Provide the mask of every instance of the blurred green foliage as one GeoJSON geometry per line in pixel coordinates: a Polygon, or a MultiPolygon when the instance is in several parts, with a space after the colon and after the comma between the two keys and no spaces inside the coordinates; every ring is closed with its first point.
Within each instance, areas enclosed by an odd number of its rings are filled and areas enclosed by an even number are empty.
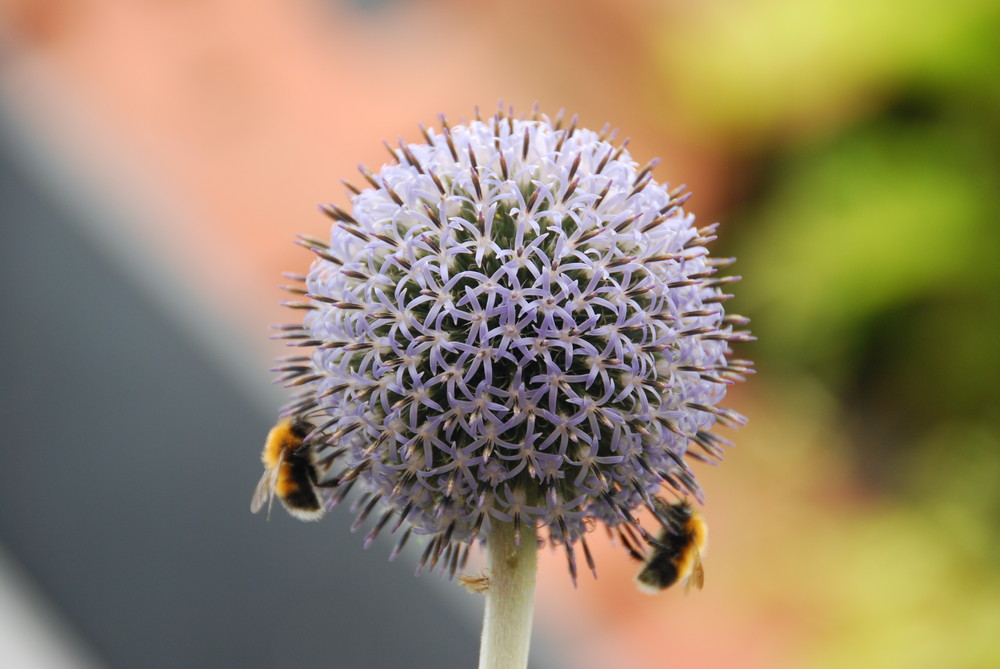
{"type": "Polygon", "coordinates": [[[696,129],[743,144],[805,130],[826,129],[847,119],[865,116],[898,86],[918,83],[952,94],[961,90],[994,107],[1000,102],[1000,90],[993,83],[1000,50],[1000,5],[994,0],[952,0],[946,3],[929,0],[821,0],[810,2],[791,0],[745,0],[738,2],[716,0],[693,4],[680,2],[670,5],[664,30],[656,36],[656,72],[672,104],[696,129]]]}
{"type": "Polygon", "coordinates": [[[754,316],[755,354],[762,366],[784,374],[812,374],[843,399],[845,429],[852,431],[862,469],[875,482],[895,487],[909,469],[895,459],[917,453],[916,444],[937,425],[957,423],[996,432],[1000,427],[1000,356],[996,352],[1000,317],[1000,96],[996,72],[1000,70],[1000,3],[964,0],[944,4],[895,0],[799,3],[788,0],[754,0],[740,3],[714,2],[686,12],[661,43],[662,72],[672,86],[682,116],[730,146],[735,159],[745,161],[759,184],[739,211],[730,214],[729,247],[741,260],[740,271],[748,277],[740,291],[740,309],[754,316]]]}
{"type": "Polygon", "coordinates": [[[749,0],[741,3],[711,2],[676,13],[658,43],[660,77],[690,131],[754,171],[756,187],[726,218],[727,252],[740,258],[739,310],[755,318],[753,356],[762,372],[753,383],[818,383],[839,400],[837,414],[814,417],[833,448],[843,445],[857,477],[881,501],[867,512],[819,509],[807,539],[796,546],[816,569],[806,585],[825,623],[807,657],[813,667],[1000,667],[1000,379],[1000,19],[1000,2],[981,0],[947,2],[749,0]]]}
{"type": "MultiPolygon", "coordinates": [[[[995,283],[997,268],[990,255],[1000,240],[1000,230],[992,223],[987,202],[991,185],[982,176],[993,167],[984,147],[962,137],[963,129],[922,122],[901,124],[882,117],[861,127],[855,127],[821,146],[786,156],[743,231],[741,271],[750,277],[743,290],[750,311],[765,310],[758,325],[763,354],[815,368],[833,381],[858,372],[848,360],[860,358],[883,314],[911,306],[965,303],[975,313],[988,283],[995,283]]],[[[957,315],[937,321],[934,330],[952,326],[947,340],[965,336],[969,329],[954,327],[969,319],[957,315]]],[[[946,364],[952,356],[939,353],[919,367],[926,373],[937,360],[946,364]]]]}

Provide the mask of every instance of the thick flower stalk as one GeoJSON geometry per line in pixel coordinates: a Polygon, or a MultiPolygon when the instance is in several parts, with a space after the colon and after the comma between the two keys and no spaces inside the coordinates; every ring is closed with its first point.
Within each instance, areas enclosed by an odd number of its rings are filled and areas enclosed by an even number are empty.
{"type": "Polygon", "coordinates": [[[301,388],[284,414],[304,418],[316,427],[307,440],[316,445],[330,481],[328,504],[337,504],[356,483],[361,490],[358,523],[378,509],[368,541],[385,528],[400,532],[400,546],[412,532],[429,537],[419,565],[455,575],[476,539],[487,540],[498,523],[513,529],[515,545],[537,533],[563,548],[575,580],[579,547],[590,569],[595,569],[585,535],[596,523],[603,524],[636,554],[653,535],[635,520],[638,506],[655,511],[654,498],[665,486],[679,496],[703,497],[686,458],[720,460],[725,441],[711,431],[716,424],[741,425],[745,418],[721,405],[728,385],[752,371],[750,362],[731,358],[730,342],[748,340],[743,317],[724,314],[725,288],[739,277],[718,275],[733,259],[710,257],[706,245],[714,239],[715,225],[698,228],[682,206],[688,196],[653,179],[654,162],[640,167],[605,135],[540,116],[519,119],[501,111],[488,119],[432,130],[421,126],[424,142],[388,147],[394,162],[373,173],[362,167],[365,188],[350,186],[351,206],[322,208],[334,221],[329,241],[301,238],[318,255],[293,306],[306,310],[303,323],[284,327],[282,334],[296,345],[314,347],[311,356],[287,358],[278,369],[287,385],[301,388]]]}

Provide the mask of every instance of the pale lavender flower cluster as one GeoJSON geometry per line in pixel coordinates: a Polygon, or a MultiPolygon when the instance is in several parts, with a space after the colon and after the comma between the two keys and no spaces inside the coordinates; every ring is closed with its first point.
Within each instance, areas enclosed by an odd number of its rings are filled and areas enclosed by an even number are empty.
{"type": "Polygon", "coordinates": [[[537,115],[526,119],[500,112],[490,118],[434,130],[421,127],[425,142],[388,148],[395,161],[375,174],[361,168],[369,188],[352,187],[351,208],[323,207],[334,222],[329,242],[302,238],[318,256],[305,280],[304,323],[286,328],[284,336],[315,349],[310,357],[290,358],[280,367],[285,383],[303,388],[284,413],[307,418],[317,426],[311,440],[327,445],[335,483],[329,501],[337,504],[356,482],[363,488],[359,521],[378,507],[382,512],[368,539],[386,526],[431,536],[420,565],[441,563],[451,574],[464,563],[470,545],[497,521],[546,529],[551,541],[563,544],[575,576],[574,545],[580,542],[593,569],[584,534],[598,520],[631,546],[647,535],[632,514],[639,505],[653,509],[652,498],[665,484],[679,494],[702,495],[684,456],[719,460],[724,440],[710,432],[716,423],[740,425],[742,416],[721,406],[728,385],[752,371],[750,361],[731,359],[730,342],[750,339],[742,317],[724,315],[725,287],[738,278],[716,274],[733,259],[711,258],[705,246],[714,238],[715,225],[699,228],[681,206],[688,197],[653,180],[654,162],[641,168],[605,135],[537,115]]]}

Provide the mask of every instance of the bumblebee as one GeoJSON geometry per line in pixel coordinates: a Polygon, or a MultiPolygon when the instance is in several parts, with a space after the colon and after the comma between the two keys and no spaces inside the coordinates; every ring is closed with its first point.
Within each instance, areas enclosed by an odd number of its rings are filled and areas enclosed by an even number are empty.
{"type": "Polygon", "coordinates": [[[684,500],[669,504],[656,497],[657,515],[663,526],[656,536],[656,542],[646,557],[644,565],[635,578],[638,587],[641,591],[652,594],[662,591],[679,581],[684,583],[686,592],[692,587],[703,588],[704,576],[701,555],[707,544],[707,526],[702,516],[684,500]]]}
{"type": "Polygon", "coordinates": [[[258,513],[267,501],[268,517],[275,495],[291,515],[306,521],[316,521],[324,515],[325,510],[317,488],[323,485],[319,483],[320,473],[315,457],[315,445],[304,441],[313,429],[311,424],[303,420],[286,418],[279,421],[268,433],[261,457],[265,470],[254,492],[250,506],[252,513],[258,513]]]}

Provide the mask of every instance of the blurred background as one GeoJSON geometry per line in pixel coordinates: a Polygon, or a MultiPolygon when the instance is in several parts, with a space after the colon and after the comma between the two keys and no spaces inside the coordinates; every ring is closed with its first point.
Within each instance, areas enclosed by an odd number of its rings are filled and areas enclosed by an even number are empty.
{"type": "Polygon", "coordinates": [[[473,3],[456,0],[302,0],[251,4],[232,0],[1,0],[0,9],[0,344],[5,358],[0,394],[0,664],[6,667],[474,666],[482,600],[432,576],[413,579],[414,555],[386,564],[386,544],[364,552],[343,510],[314,525],[248,514],[260,444],[284,396],[266,371],[282,348],[268,340],[268,325],[293,319],[277,306],[281,271],[305,271],[310,254],[291,243],[295,232],[323,237],[328,226],[315,205],[348,201],[339,180],[387,160],[381,139],[418,141],[417,121],[432,125],[441,111],[453,122],[503,103],[579,114],[582,126],[616,125],[640,164],[659,155],[658,180],[691,187],[690,208],[703,223],[722,221],[713,253],[738,256],[735,311],[751,316],[758,341],[737,351],[758,363],[759,374],[731,392],[730,404],[751,418],[723,468],[700,467],[712,537],[704,592],[641,596],[630,581],[636,565],[597,534],[599,579],[571,588],[561,554],[542,554],[532,667],[664,666],[774,668],[1000,667],[1000,197],[1000,4],[992,0],[819,0],[669,0],[473,3]]]}

